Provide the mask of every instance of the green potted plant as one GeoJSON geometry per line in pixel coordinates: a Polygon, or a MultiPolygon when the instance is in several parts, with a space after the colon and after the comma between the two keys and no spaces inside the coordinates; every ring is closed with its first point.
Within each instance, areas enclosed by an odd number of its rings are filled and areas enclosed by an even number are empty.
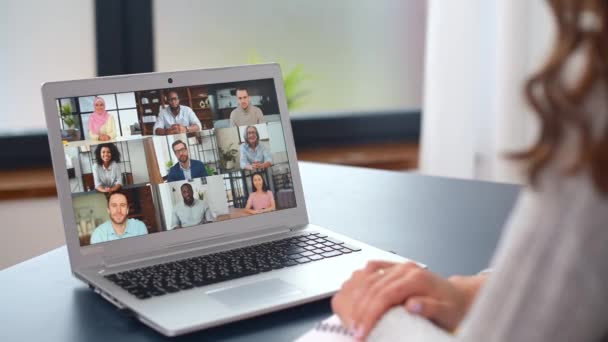
{"type": "MultiPolygon", "coordinates": [[[[304,66],[301,64],[297,64],[289,69],[284,68],[284,63],[279,63],[282,67],[282,72],[284,87],[288,108],[291,111],[298,108],[303,105],[307,97],[310,93],[310,90],[306,89],[305,83],[313,78],[313,77],[304,70],[304,66]]],[[[259,64],[265,62],[259,56],[255,50],[249,52],[247,60],[247,64],[259,64]]]]}
{"type": "Polygon", "coordinates": [[[236,157],[238,153],[238,150],[232,147],[234,143],[231,143],[227,149],[222,149],[224,148],[219,147],[219,159],[220,169],[224,171],[229,171],[234,169],[236,161],[236,157]]]}
{"type": "Polygon", "coordinates": [[[215,169],[211,166],[209,164],[205,164],[205,168],[207,172],[208,177],[209,176],[211,176],[215,175],[215,169]]]}
{"type": "Polygon", "coordinates": [[[62,120],[64,124],[65,129],[63,131],[65,132],[64,136],[66,140],[71,141],[80,140],[80,132],[77,128],[78,123],[77,118],[73,113],[71,103],[64,103],[60,108],[60,115],[62,120]]]}

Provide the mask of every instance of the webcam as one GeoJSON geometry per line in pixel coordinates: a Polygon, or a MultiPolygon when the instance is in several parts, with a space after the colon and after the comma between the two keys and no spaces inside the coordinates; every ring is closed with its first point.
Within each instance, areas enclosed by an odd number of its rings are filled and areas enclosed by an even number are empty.
{"type": "Polygon", "coordinates": [[[171,83],[169,84],[173,83],[173,79],[172,78],[168,78],[168,83],[171,83]]]}

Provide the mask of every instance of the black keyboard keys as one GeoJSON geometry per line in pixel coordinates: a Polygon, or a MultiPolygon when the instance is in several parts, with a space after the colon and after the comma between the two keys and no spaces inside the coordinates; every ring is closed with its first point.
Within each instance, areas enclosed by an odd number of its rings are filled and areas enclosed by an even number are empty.
{"type": "Polygon", "coordinates": [[[361,249],[318,233],[305,233],[297,236],[223,252],[156,265],[109,275],[105,277],[138,298],[143,299],[181,291],[278,269],[303,264],[354,252],[360,251],[361,249]]]}

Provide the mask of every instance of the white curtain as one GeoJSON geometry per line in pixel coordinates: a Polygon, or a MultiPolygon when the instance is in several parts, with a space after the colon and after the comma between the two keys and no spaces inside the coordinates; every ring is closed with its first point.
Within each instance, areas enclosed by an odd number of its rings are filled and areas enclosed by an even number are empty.
{"type": "Polygon", "coordinates": [[[549,9],[543,0],[502,0],[490,1],[480,0],[458,1],[429,0],[427,28],[427,39],[420,172],[442,176],[512,182],[519,182],[523,179],[513,164],[504,158],[505,152],[521,150],[533,141],[537,130],[536,121],[526,104],[523,95],[523,84],[530,73],[541,66],[552,42],[553,24],[549,9]]]}

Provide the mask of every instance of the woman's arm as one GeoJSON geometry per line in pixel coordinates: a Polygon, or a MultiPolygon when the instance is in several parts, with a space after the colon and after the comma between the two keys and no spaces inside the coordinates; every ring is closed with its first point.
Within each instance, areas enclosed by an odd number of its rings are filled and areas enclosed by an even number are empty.
{"type": "Polygon", "coordinates": [[[258,211],[253,209],[253,205],[252,200],[253,193],[250,193],[245,208],[245,212],[251,214],[257,214],[258,212],[258,211]]]}
{"type": "Polygon", "coordinates": [[[269,190],[268,189],[267,194],[270,198],[270,203],[271,203],[270,207],[264,209],[262,212],[268,212],[276,210],[275,199],[274,201],[274,196],[271,190],[269,190]]]}
{"type": "Polygon", "coordinates": [[[106,135],[108,136],[109,140],[115,139],[117,135],[116,132],[115,123],[114,118],[110,115],[106,123],[106,135]]]}

